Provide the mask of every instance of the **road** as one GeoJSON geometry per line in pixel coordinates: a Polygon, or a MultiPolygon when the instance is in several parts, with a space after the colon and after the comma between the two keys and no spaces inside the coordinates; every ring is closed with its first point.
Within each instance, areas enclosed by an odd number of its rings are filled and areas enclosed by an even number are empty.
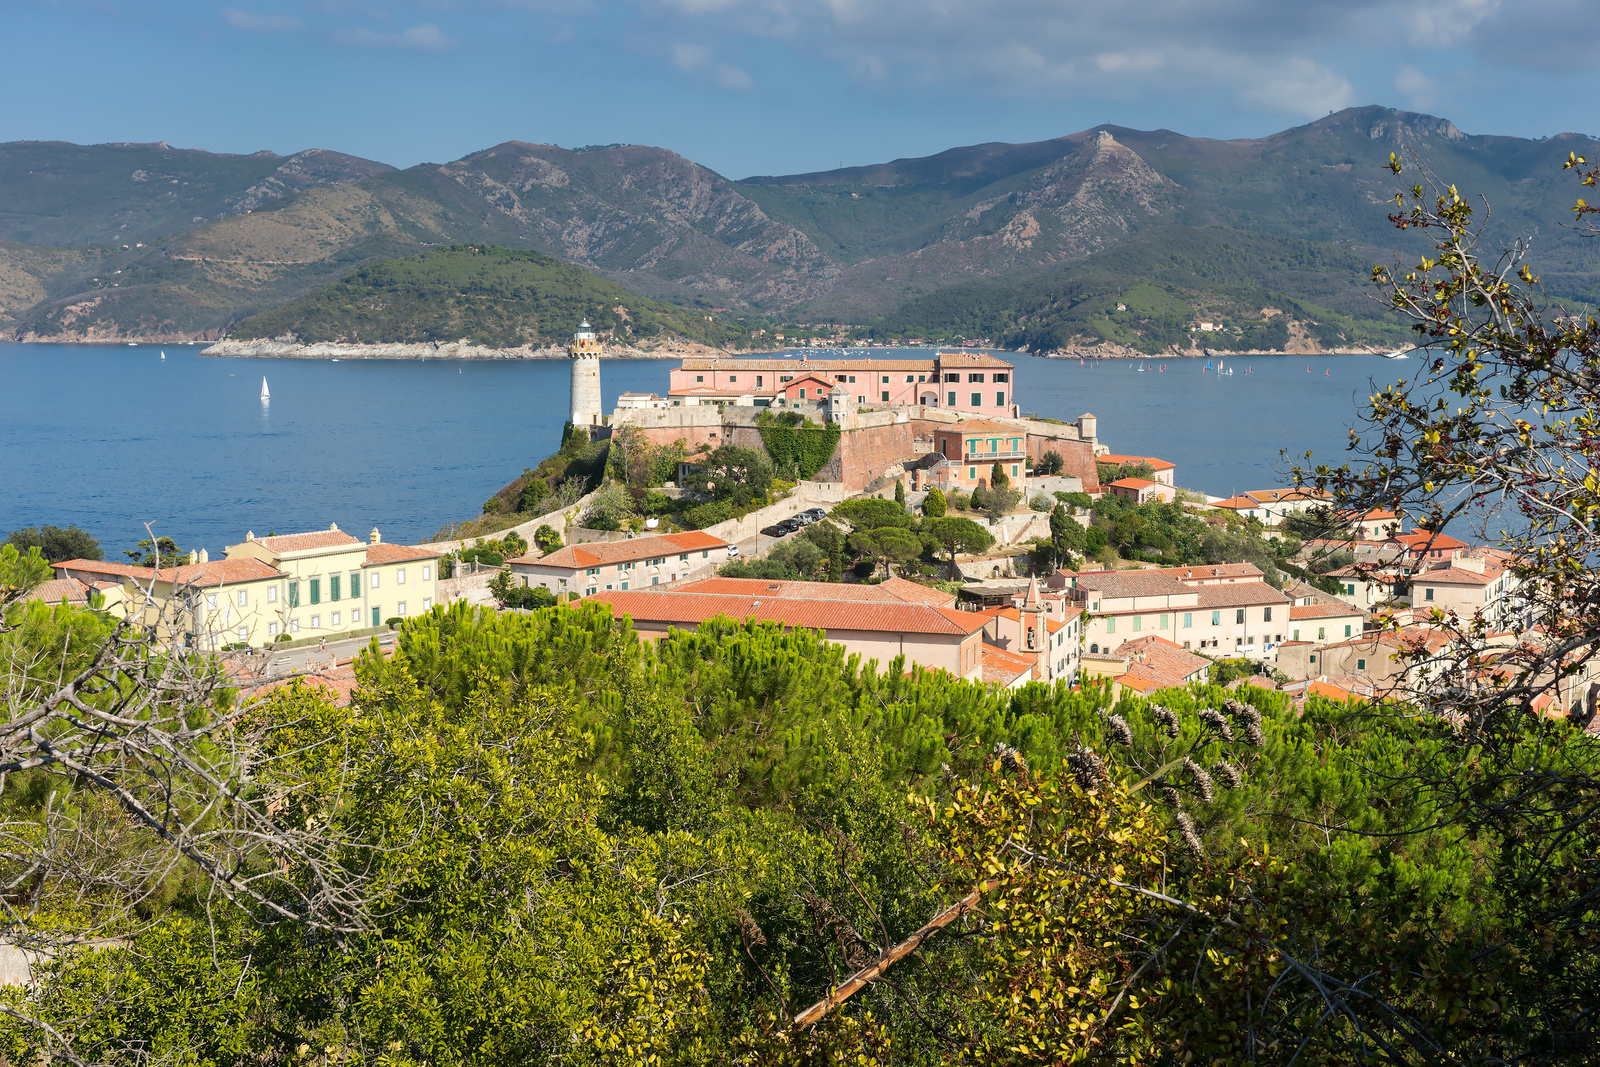
{"type": "MultiPolygon", "coordinates": [[[[366,637],[329,642],[325,650],[321,650],[315,645],[302,646],[272,655],[266,670],[268,677],[350,659],[373,639],[370,635],[366,637]]],[[[384,650],[391,648],[397,636],[393,631],[377,635],[384,650]]]]}

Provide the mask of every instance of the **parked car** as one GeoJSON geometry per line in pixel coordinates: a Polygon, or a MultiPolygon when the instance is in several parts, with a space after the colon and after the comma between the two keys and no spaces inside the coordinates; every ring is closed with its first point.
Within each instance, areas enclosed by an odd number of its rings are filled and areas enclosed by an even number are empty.
{"type": "Polygon", "coordinates": [[[777,524],[779,529],[785,534],[793,533],[801,528],[801,524],[794,519],[790,518],[784,520],[777,524]]]}
{"type": "Polygon", "coordinates": [[[803,512],[793,516],[793,521],[797,522],[802,527],[807,526],[816,521],[808,512],[803,512]]]}
{"type": "Polygon", "coordinates": [[[740,553],[739,546],[730,544],[727,549],[727,558],[732,559],[738,557],[740,553]]]}
{"type": "Polygon", "coordinates": [[[772,525],[759,530],[762,535],[775,538],[782,537],[786,532],[777,525],[772,525]]]}
{"type": "Polygon", "coordinates": [[[820,521],[827,517],[827,511],[822,508],[813,508],[801,514],[809,517],[812,522],[820,521]]]}

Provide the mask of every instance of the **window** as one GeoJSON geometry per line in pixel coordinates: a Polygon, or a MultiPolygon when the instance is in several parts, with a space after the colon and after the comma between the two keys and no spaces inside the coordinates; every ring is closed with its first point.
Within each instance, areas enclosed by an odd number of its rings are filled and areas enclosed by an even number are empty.
{"type": "Polygon", "coordinates": [[[320,595],[321,587],[320,579],[314,578],[309,580],[310,598],[310,603],[313,605],[319,604],[321,599],[320,595]]]}
{"type": "Polygon", "coordinates": [[[702,550],[702,558],[709,558],[709,550],[702,550]]]}
{"type": "Polygon", "coordinates": [[[697,375],[695,379],[696,383],[704,383],[704,375],[697,375]]]}
{"type": "Polygon", "coordinates": [[[592,576],[598,575],[599,571],[599,567],[591,567],[587,569],[586,574],[592,576]]]}
{"type": "Polygon", "coordinates": [[[857,382],[856,376],[848,376],[848,382],[853,384],[857,382]]]}
{"type": "Polygon", "coordinates": [[[996,398],[995,402],[996,406],[1005,406],[1005,399],[1006,394],[1002,391],[996,391],[996,398]]]}
{"type": "Polygon", "coordinates": [[[737,375],[730,375],[728,379],[730,384],[737,383],[737,375]]]}
{"type": "Polygon", "coordinates": [[[1192,627],[1192,613],[1184,613],[1183,620],[1183,627],[1188,628],[1192,627]]]}
{"type": "Polygon", "coordinates": [[[361,596],[359,591],[361,587],[360,574],[358,571],[349,572],[349,584],[348,582],[349,596],[352,599],[357,599],[361,596]]]}
{"type": "Polygon", "coordinates": [[[1292,631],[1291,640],[1298,642],[1300,639],[1300,631],[1296,629],[1292,631]]]}
{"type": "Polygon", "coordinates": [[[1132,630],[1138,632],[1142,630],[1142,616],[1134,616],[1132,619],[1132,630]]]}
{"type": "Polygon", "coordinates": [[[1430,587],[1425,589],[1425,600],[1430,601],[1434,600],[1434,589],[1430,587]]]}
{"type": "Polygon", "coordinates": [[[621,582],[621,590],[626,592],[629,588],[629,582],[625,580],[621,582]]]}
{"type": "Polygon", "coordinates": [[[380,587],[380,573],[375,569],[371,574],[370,588],[375,589],[380,587]]]}
{"type": "Polygon", "coordinates": [[[404,616],[406,613],[406,601],[399,601],[396,610],[397,615],[404,616]]]}
{"type": "Polygon", "coordinates": [[[949,373],[944,375],[944,381],[947,383],[956,383],[960,381],[959,374],[949,373]]]}
{"type": "Polygon", "coordinates": [[[432,601],[431,598],[424,598],[423,603],[423,611],[426,612],[430,610],[432,605],[432,601]]]}
{"type": "Polygon", "coordinates": [[[1358,670],[1366,670],[1365,658],[1357,659],[1357,666],[1358,670]]]}
{"type": "Polygon", "coordinates": [[[336,611],[331,613],[330,621],[330,625],[336,627],[341,624],[341,613],[336,611]]]}
{"type": "Polygon", "coordinates": [[[299,619],[291,619],[289,626],[290,632],[297,633],[300,628],[299,619]]]}
{"type": "Polygon", "coordinates": [[[1012,477],[1019,477],[1019,465],[1015,464],[1012,464],[1010,473],[1012,477]]]}
{"type": "Polygon", "coordinates": [[[244,642],[248,640],[248,628],[245,624],[238,627],[237,633],[239,641],[244,642]]]}
{"type": "Polygon", "coordinates": [[[269,637],[275,637],[278,632],[278,625],[275,621],[268,624],[268,633],[269,637]]]}
{"type": "Polygon", "coordinates": [[[1116,632],[1116,618],[1113,616],[1106,619],[1106,633],[1111,634],[1116,632]]]}
{"type": "Polygon", "coordinates": [[[268,603],[276,603],[278,590],[276,584],[268,586],[266,598],[268,603]]]}
{"type": "Polygon", "coordinates": [[[406,575],[405,568],[398,568],[396,572],[396,583],[401,585],[406,584],[406,575]]]}
{"type": "Polygon", "coordinates": [[[1158,628],[1164,630],[1168,628],[1168,617],[1165,613],[1159,616],[1159,623],[1158,628]]]}
{"type": "Polygon", "coordinates": [[[890,397],[890,392],[884,389],[881,393],[881,400],[884,402],[888,402],[890,397]]]}
{"type": "Polygon", "coordinates": [[[948,406],[955,406],[957,402],[956,399],[956,394],[953,390],[947,393],[947,402],[948,406]]]}
{"type": "Polygon", "coordinates": [[[371,608],[371,626],[375,628],[381,626],[381,609],[378,605],[371,608]]]}
{"type": "Polygon", "coordinates": [[[801,387],[799,391],[799,399],[805,399],[807,395],[807,391],[806,387],[801,387]]]}
{"type": "Polygon", "coordinates": [[[310,618],[310,625],[312,629],[320,628],[320,615],[312,615],[310,618]]]}
{"type": "Polygon", "coordinates": [[[977,469],[974,465],[974,467],[969,467],[969,480],[977,480],[977,469]]]}
{"type": "Polygon", "coordinates": [[[1212,618],[1211,623],[1214,627],[1220,625],[1220,610],[1216,610],[1212,612],[1212,618]]]}
{"type": "Polygon", "coordinates": [[[689,557],[687,553],[683,553],[678,556],[680,562],[687,562],[689,557]]]}
{"type": "Polygon", "coordinates": [[[1318,627],[1318,640],[1325,640],[1325,627],[1318,627]]]}
{"type": "Polygon", "coordinates": [[[1347,595],[1354,595],[1356,590],[1353,583],[1346,583],[1344,586],[1344,590],[1347,595]]]}
{"type": "Polygon", "coordinates": [[[1344,635],[1347,639],[1352,636],[1351,631],[1351,625],[1348,624],[1344,626],[1344,635]]]}
{"type": "Polygon", "coordinates": [[[888,384],[890,379],[888,375],[881,375],[881,384],[888,384]]]}
{"type": "Polygon", "coordinates": [[[914,379],[912,375],[907,374],[904,380],[908,383],[912,383],[914,379]]]}
{"type": "MultiPolygon", "coordinates": [[[[925,381],[926,377],[925,375],[916,375],[916,382],[921,383],[925,381]]],[[[910,380],[910,376],[908,376],[908,381],[910,380]]]]}
{"type": "Polygon", "coordinates": [[[1264,621],[1270,622],[1272,618],[1272,608],[1268,606],[1264,608],[1264,621]]]}
{"type": "Polygon", "coordinates": [[[331,575],[329,579],[329,600],[335,602],[340,599],[341,576],[337,575],[331,575]]]}
{"type": "Polygon", "coordinates": [[[976,407],[981,407],[982,403],[981,396],[982,394],[978,392],[974,392],[970,394],[971,406],[976,407]]]}
{"type": "Polygon", "coordinates": [[[421,568],[421,579],[426,582],[431,580],[431,565],[423,565],[421,568]]]}
{"type": "Polygon", "coordinates": [[[240,607],[247,607],[247,590],[242,589],[237,592],[237,605],[240,607]]]}
{"type": "Polygon", "coordinates": [[[1009,373],[994,373],[991,380],[996,383],[1007,383],[1009,380],[1009,373]]]}
{"type": "Polygon", "coordinates": [[[1242,608],[1236,610],[1236,624],[1243,624],[1245,621],[1245,612],[1242,608]]]}
{"type": "Polygon", "coordinates": [[[984,382],[984,375],[981,373],[972,373],[968,375],[968,382],[980,384],[984,382]]]}
{"type": "Polygon", "coordinates": [[[212,610],[217,609],[217,594],[207,594],[206,598],[208,608],[212,610]]]}
{"type": "Polygon", "coordinates": [[[288,603],[291,608],[299,606],[299,585],[298,581],[290,581],[288,584],[288,603]]]}
{"type": "Polygon", "coordinates": [[[758,375],[757,377],[756,384],[758,388],[762,387],[764,383],[764,375],[758,375]]]}

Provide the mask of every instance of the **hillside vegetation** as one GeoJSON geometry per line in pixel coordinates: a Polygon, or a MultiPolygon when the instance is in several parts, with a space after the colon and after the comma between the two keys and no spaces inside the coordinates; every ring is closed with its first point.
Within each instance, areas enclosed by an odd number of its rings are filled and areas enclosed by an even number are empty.
{"type": "Polygon", "coordinates": [[[726,345],[738,329],[720,317],[644,298],[592,273],[535,251],[468,245],[453,245],[402,258],[370,264],[270,311],[242,320],[230,332],[236,338],[265,338],[292,335],[302,340],[368,343],[466,340],[495,348],[563,344],[586,318],[595,329],[613,331],[618,343],[646,341],[665,336],[681,336],[712,345],[726,345]]]}
{"type": "Polygon", "coordinates": [[[1335,244],[1289,240],[1216,227],[1165,226],[1145,232],[1086,260],[1021,284],[975,283],[954,286],[908,303],[876,324],[873,333],[881,337],[986,337],[1009,347],[1044,352],[1070,346],[1112,342],[1152,354],[1193,345],[1219,349],[1283,349],[1294,335],[1322,347],[1370,344],[1390,346],[1406,343],[1409,333],[1376,299],[1368,283],[1370,263],[1359,254],[1335,244]],[[1196,321],[1213,321],[1230,327],[1226,332],[1192,334],[1196,321]]]}

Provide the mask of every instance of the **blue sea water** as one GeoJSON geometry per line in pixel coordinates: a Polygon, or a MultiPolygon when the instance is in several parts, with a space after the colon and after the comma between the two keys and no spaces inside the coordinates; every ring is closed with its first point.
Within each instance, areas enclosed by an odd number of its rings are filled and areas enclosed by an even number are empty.
{"type": "MultiPolygon", "coordinates": [[[[568,405],[568,365],[564,360],[478,361],[231,359],[198,356],[199,347],[155,345],[119,346],[0,344],[0,533],[31,524],[77,525],[100,539],[113,559],[152,529],[188,547],[219,551],[245,534],[316,529],[335,523],[361,537],[375,525],[390,542],[426,539],[447,522],[474,516],[489,494],[557,448],[568,405]],[[271,402],[258,400],[263,376],[270,382],[271,402]]],[[[1015,394],[1024,412],[1069,421],[1088,411],[1099,417],[1099,437],[1116,452],[1156,455],[1176,463],[1179,484],[1217,495],[1282,483],[1280,449],[1342,463],[1346,436],[1372,380],[1386,384],[1418,368],[1418,359],[1391,362],[1375,356],[1314,357],[1276,356],[1226,360],[1234,375],[1202,373],[1206,359],[1080,363],[1016,356],[1015,394]]],[[[608,411],[623,390],[665,392],[671,360],[616,360],[602,363],[603,404],[608,411]]]]}

